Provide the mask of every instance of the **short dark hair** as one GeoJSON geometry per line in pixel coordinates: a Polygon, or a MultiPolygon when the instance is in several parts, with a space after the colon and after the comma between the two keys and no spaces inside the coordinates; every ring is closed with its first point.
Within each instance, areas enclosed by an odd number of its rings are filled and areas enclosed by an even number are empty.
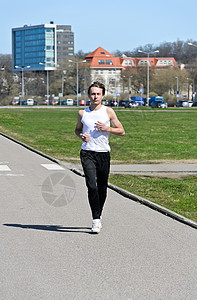
{"type": "Polygon", "coordinates": [[[90,91],[92,87],[97,87],[102,89],[102,95],[105,95],[105,88],[104,84],[98,81],[93,82],[89,87],[88,90],[88,95],[90,95],[90,91]]]}

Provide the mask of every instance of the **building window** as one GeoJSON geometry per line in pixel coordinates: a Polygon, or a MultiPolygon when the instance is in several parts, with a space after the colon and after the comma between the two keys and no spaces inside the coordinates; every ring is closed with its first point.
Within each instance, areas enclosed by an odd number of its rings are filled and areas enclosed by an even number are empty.
{"type": "Polygon", "coordinates": [[[16,39],[16,42],[20,42],[21,41],[21,37],[19,36],[20,37],[16,37],[15,41],[16,39]]]}
{"type": "Polygon", "coordinates": [[[98,60],[99,65],[104,65],[105,63],[105,61],[103,60],[98,60]]]}
{"type": "Polygon", "coordinates": [[[112,60],[106,60],[106,64],[108,65],[112,65],[112,60]]]}

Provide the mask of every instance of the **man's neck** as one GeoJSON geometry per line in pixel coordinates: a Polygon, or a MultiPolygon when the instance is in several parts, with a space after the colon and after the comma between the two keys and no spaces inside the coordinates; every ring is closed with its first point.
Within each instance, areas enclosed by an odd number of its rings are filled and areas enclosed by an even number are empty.
{"type": "Polygon", "coordinates": [[[96,105],[92,104],[91,103],[89,107],[91,111],[95,111],[100,109],[102,106],[101,102],[100,104],[96,105]]]}

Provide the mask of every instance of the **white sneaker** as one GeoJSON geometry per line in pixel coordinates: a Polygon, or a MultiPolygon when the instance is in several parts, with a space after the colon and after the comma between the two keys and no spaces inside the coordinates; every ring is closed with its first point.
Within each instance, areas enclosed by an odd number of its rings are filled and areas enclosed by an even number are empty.
{"type": "Polygon", "coordinates": [[[94,233],[99,233],[102,226],[101,223],[100,219],[94,219],[92,223],[92,227],[91,232],[94,233]]]}

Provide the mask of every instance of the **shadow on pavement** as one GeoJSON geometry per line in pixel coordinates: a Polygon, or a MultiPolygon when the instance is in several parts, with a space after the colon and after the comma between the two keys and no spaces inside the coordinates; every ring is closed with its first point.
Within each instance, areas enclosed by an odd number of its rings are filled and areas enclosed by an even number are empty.
{"type": "Polygon", "coordinates": [[[87,227],[66,227],[55,225],[31,225],[13,224],[2,224],[5,226],[19,228],[26,229],[41,230],[50,231],[63,232],[74,233],[88,233],[89,235],[91,228],[87,227]]]}

